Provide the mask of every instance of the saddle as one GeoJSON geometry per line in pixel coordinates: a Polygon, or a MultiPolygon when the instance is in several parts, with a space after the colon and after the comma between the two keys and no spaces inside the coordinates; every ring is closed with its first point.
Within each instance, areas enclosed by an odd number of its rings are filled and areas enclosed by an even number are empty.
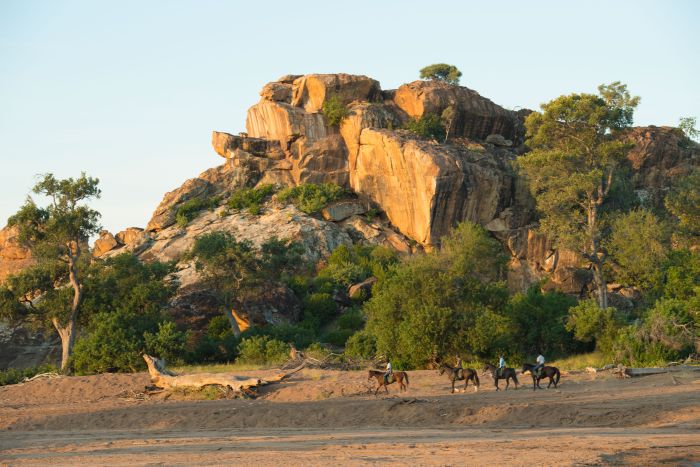
{"type": "Polygon", "coordinates": [[[458,379],[459,380],[464,379],[464,369],[462,368],[458,368],[456,374],[456,379],[458,379]]]}

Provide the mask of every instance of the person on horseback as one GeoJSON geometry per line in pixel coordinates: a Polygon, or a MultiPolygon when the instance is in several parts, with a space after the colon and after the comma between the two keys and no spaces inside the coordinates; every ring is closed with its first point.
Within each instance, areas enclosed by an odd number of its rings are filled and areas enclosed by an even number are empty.
{"type": "Polygon", "coordinates": [[[457,372],[456,374],[457,378],[463,378],[463,364],[462,360],[460,356],[457,356],[457,361],[456,366],[457,372]]]}
{"type": "Polygon", "coordinates": [[[499,376],[503,376],[503,371],[505,370],[506,364],[505,360],[502,354],[499,357],[499,362],[498,366],[497,373],[499,376]]]}
{"type": "Polygon", "coordinates": [[[391,362],[387,362],[386,371],[384,375],[384,378],[385,384],[389,384],[389,379],[390,377],[393,373],[393,368],[391,362]]]}
{"type": "Polygon", "coordinates": [[[541,370],[544,368],[545,360],[544,356],[541,354],[539,354],[536,360],[537,365],[533,368],[532,373],[537,377],[541,376],[540,375],[541,370]]]}

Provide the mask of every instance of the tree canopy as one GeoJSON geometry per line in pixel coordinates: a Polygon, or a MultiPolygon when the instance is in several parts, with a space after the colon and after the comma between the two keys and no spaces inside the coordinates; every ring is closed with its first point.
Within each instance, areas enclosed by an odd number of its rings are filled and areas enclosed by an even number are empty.
{"type": "Polygon", "coordinates": [[[19,231],[19,243],[30,249],[38,264],[9,279],[1,295],[7,300],[2,309],[4,316],[11,319],[21,315],[43,323],[50,322],[60,335],[62,343],[61,368],[66,371],[75,340],[77,322],[83,297],[82,270],[85,265],[83,253],[87,248],[88,238],[99,230],[99,212],[90,208],[85,202],[99,197],[98,179],[89,177],[83,173],[79,178],[56,179],[52,174],[45,174],[33,188],[33,192],[47,199],[49,204],[41,208],[30,196],[23,206],[8,221],[8,226],[16,226],[19,231]],[[17,306],[6,302],[13,299],[22,304],[21,313],[17,306]]]}
{"type": "Polygon", "coordinates": [[[462,72],[458,70],[458,68],[453,65],[442,63],[435,64],[429,65],[420,70],[420,78],[445,82],[454,85],[458,85],[462,72]]]}
{"type": "Polygon", "coordinates": [[[540,215],[540,228],[556,240],[557,245],[578,252],[593,264],[601,308],[607,307],[607,291],[603,270],[607,255],[602,243],[602,217],[605,203],[615,182],[619,165],[631,147],[616,137],[619,131],[632,124],[634,108],[638,105],[639,98],[631,96],[625,85],[616,82],[599,86],[599,94],[573,94],[559,97],[541,106],[543,112],[534,112],[526,118],[527,143],[532,150],[519,158],[518,163],[526,176],[540,215]]]}

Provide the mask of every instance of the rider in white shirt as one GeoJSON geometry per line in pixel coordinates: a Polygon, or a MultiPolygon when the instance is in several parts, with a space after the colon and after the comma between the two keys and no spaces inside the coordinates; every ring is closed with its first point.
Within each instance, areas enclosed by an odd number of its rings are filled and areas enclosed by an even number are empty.
{"type": "Polygon", "coordinates": [[[536,360],[537,365],[533,368],[532,373],[538,376],[538,372],[543,368],[545,363],[545,359],[543,355],[539,354],[536,360]]]}
{"type": "Polygon", "coordinates": [[[388,362],[386,367],[386,371],[384,375],[385,382],[388,383],[389,381],[389,376],[393,374],[393,368],[391,362],[388,362]]]}
{"type": "Polygon", "coordinates": [[[506,366],[506,363],[504,357],[501,355],[499,358],[498,370],[497,371],[499,375],[502,375],[504,370],[506,366]]]}

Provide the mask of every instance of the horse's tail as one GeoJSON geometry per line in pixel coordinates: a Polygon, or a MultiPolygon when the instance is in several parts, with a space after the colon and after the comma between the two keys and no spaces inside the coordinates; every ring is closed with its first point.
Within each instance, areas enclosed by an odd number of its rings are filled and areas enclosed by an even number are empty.
{"type": "Polygon", "coordinates": [[[404,371],[403,374],[405,378],[405,381],[407,387],[409,383],[408,373],[404,371]]]}
{"type": "Polygon", "coordinates": [[[556,368],[555,379],[554,378],[555,384],[558,384],[560,379],[560,372],[558,368],[556,368]]]}

